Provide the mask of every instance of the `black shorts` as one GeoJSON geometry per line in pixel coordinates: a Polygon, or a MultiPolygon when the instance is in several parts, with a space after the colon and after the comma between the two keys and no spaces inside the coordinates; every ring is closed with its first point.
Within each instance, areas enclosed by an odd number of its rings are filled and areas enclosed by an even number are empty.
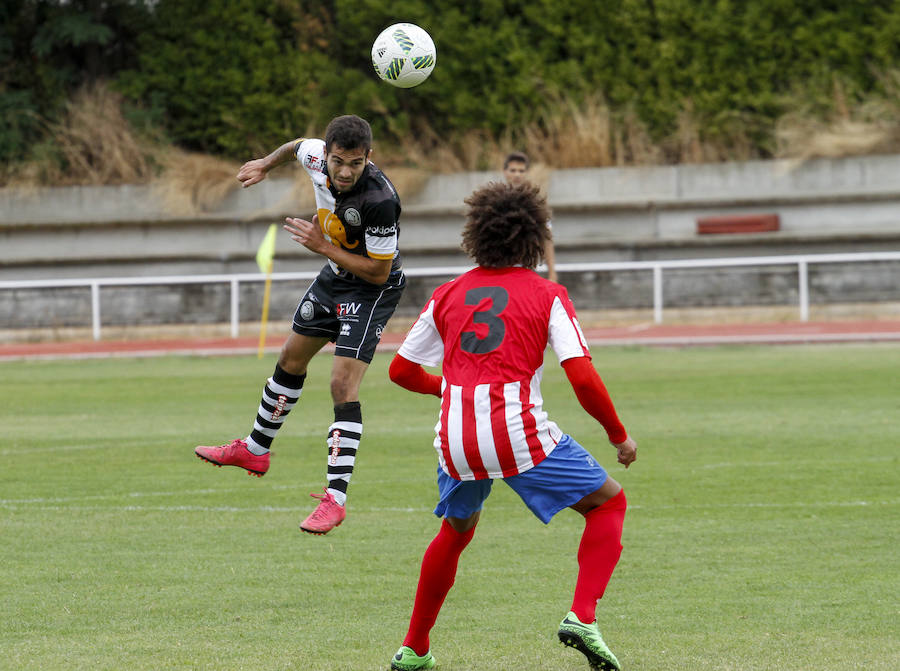
{"type": "Polygon", "coordinates": [[[326,265],[308,289],[299,304],[294,316],[292,330],[298,334],[313,337],[326,337],[335,344],[335,355],[358,359],[366,363],[370,363],[385,326],[395,310],[406,284],[405,275],[400,271],[392,272],[384,285],[376,286],[353,277],[349,278],[339,277],[326,265]]]}

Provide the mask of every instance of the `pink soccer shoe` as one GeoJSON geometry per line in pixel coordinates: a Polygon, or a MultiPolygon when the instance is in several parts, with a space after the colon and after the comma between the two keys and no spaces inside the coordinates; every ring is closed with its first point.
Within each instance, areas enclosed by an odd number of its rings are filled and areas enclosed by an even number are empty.
{"type": "Polygon", "coordinates": [[[250,452],[245,441],[236,439],[227,445],[217,446],[199,446],[195,448],[195,454],[202,459],[220,467],[225,465],[241,467],[248,471],[249,475],[261,477],[268,471],[270,463],[270,454],[256,455],[250,452]]]}
{"type": "Polygon", "coordinates": [[[325,534],[342,523],[346,516],[345,508],[337,503],[333,496],[324,487],[325,493],[321,495],[314,493],[309,495],[321,501],[316,508],[300,525],[301,530],[308,533],[319,535],[325,534]]]}

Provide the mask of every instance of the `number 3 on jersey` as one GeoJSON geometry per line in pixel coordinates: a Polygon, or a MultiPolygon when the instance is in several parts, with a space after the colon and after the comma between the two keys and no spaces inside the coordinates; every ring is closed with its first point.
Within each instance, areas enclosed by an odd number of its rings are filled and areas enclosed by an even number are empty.
{"type": "Polygon", "coordinates": [[[482,338],[478,336],[474,330],[462,332],[460,339],[460,347],[463,351],[474,354],[485,354],[498,348],[502,343],[505,336],[505,323],[498,315],[507,307],[509,300],[509,294],[505,288],[494,286],[472,288],[466,292],[465,301],[466,306],[477,306],[485,299],[490,299],[491,303],[487,308],[474,311],[472,320],[474,324],[485,324],[488,328],[488,334],[482,338]]]}

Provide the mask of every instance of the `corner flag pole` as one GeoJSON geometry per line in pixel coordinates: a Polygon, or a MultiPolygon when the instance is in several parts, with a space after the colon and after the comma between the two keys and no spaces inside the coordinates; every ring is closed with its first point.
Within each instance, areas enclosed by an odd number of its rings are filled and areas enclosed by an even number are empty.
{"type": "Polygon", "coordinates": [[[277,229],[277,224],[271,224],[256,254],[256,260],[261,272],[265,273],[266,275],[258,350],[258,358],[262,358],[264,352],[266,331],[269,308],[271,285],[271,277],[272,273],[277,229]]]}

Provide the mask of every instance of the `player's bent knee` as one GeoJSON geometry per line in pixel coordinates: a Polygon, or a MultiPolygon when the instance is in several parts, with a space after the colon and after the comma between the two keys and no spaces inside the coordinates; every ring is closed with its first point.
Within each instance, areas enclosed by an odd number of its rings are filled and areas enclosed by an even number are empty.
{"type": "Polygon", "coordinates": [[[450,526],[458,533],[466,533],[474,528],[477,524],[480,517],[480,510],[469,517],[464,519],[460,518],[448,517],[444,518],[450,526]]]}
{"type": "Polygon", "coordinates": [[[577,512],[584,515],[601,506],[604,506],[613,499],[617,501],[615,505],[617,510],[620,506],[624,509],[626,501],[621,485],[613,479],[608,477],[605,483],[598,489],[583,498],[571,507],[577,512]],[[618,496],[621,492],[623,496],[618,496]]]}

